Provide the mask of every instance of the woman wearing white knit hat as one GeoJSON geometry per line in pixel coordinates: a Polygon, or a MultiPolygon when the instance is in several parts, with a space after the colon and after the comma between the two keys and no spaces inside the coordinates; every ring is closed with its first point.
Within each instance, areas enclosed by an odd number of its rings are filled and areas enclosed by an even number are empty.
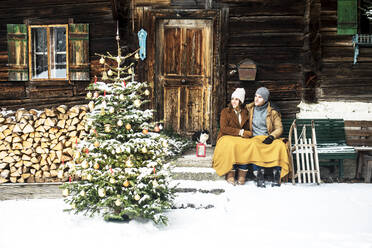
{"type": "MultiPolygon", "coordinates": [[[[248,114],[247,109],[243,108],[243,104],[245,99],[245,92],[244,88],[238,88],[231,94],[231,100],[228,107],[224,108],[221,112],[220,121],[220,128],[219,133],[217,139],[216,149],[218,150],[218,141],[221,137],[226,136],[234,136],[239,137],[248,138],[252,136],[252,132],[248,130],[249,123],[248,120],[248,114]]],[[[229,169],[224,166],[224,168],[215,167],[215,165],[220,163],[214,163],[214,167],[218,174],[225,175],[227,182],[235,185],[235,175],[236,167],[238,167],[238,184],[244,184],[248,168],[248,165],[236,165],[238,166],[228,165],[229,169]]],[[[230,137],[224,137],[228,139],[230,137]]]]}

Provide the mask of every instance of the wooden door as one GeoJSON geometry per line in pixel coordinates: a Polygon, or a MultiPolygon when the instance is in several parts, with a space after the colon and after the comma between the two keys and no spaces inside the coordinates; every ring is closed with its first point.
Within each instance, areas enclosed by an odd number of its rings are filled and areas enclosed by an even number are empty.
{"type": "Polygon", "coordinates": [[[164,120],[165,127],[174,130],[181,134],[190,135],[196,131],[203,129],[210,129],[210,120],[211,82],[212,40],[212,21],[205,19],[164,19],[158,21],[157,28],[156,61],[156,80],[158,92],[161,94],[159,106],[163,106],[161,113],[164,120]]]}

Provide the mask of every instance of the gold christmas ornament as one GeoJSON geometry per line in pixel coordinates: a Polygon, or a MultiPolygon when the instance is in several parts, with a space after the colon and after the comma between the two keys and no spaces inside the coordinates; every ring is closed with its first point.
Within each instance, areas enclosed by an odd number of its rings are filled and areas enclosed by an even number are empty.
{"type": "Polygon", "coordinates": [[[87,99],[91,99],[92,97],[92,93],[89,91],[87,94],[87,99]]]}
{"type": "Polygon", "coordinates": [[[105,110],[104,107],[102,107],[100,113],[100,115],[104,115],[105,114],[105,110]]]}
{"type": "Polygon", "coordinates": [[[109,124],[105,124],[104,127],[105,132],[111,132],[111,125],[109,124]]]}
{"type": "Polygon", "coordinates": [[[147,97],[148,96],[150,95],[150,92],[147,88],[144,93],[147,97]]]}
{"type": "Polygon", "coordinates": [[[123,125],[123,121],[122,120],[118,120],[117,122],[117,126],[121,127],[123,125]]]}
{"type": "Polygon", "coordinates": [[[134,198],[137,202],[138,201],[140,200],[140,197],[137,193],[134,198]]]}
{"type": "Polygon", "coordinates": [[[135,54],[135,58],[137,61],[140,57],[138,53],[135,54]]]}
{"type": "Polygon", "coordinates": [[[102,56],[99,61],[100,64],[104,64],[105,62],[105,60],[102,56]]]}
{"type": "Polygon", "coordinates": [[[94,98],[98,98],[99,96],[99,92],[95,91],[97,92],[93,92],[95,93],[93,94],[94,98]]]}
{"type": "Polygon", "coordinates": [[[120,199],[118,199],[115,201],[115,205],[118,206],[122,205],[122,201],[121,203],[120,199]]]}
{"type": "Polygon", "coordinates": [[[106,71],[103,71],[102,76],[102,80],[107,80],[108,78],[106,71]]]}
{"type": "Polygon", "coordinates": [[[109,182],[112,184],[115,184],[116,182],[117,181],[113,178],[110,178],[109,182]]]}
{"type": "Polygon", "coordinates": [[[129,185],[129,181],[127,180],[125,181],[124,181],[123,185],[124,187],[128,187],[129,185]]]}
{"type": "Polygon", "coordinates": [[[62,193],[63,196],[65,197],[69,196],[69,190],[68,189],[64,189],[62,193]]]}
{"type": "Polygon", "coordinates": [[[86,196],[86,192],[83,190],[80,192],[80,196],[85,197],[86,196]]]}
{"type": "Polygon", "coordinates": [[[131,124],[127,123],[125,126],[126,129],[129,130],[131,129],[131,124]]]}
{"type": "Polygon", "coordinates": [[[147,153],[147,149],[148,148],[144,147],[141,149],[142,153],[147,153]]]}
{"type": "Polygon", "coordinates": [[[94,144],[94,145],[97,149],[100,145],[99,141],[95,141],[94,144]]]}
{"type": "Polygon", "coordinates": [[[146,135],[147,133],[148,135],[148,130],[147,129],[143,129],[142,133],[146,135]]]}
{"type": "Polygon", "coordinates": [[[109,113],[112,114],[115,112],[115,108],[114,107],[110,107],[109,109],[109,113]]]}
{"type": "Polygon", "coordinates": [[[106,195],[106,190],[102,188],[101,187],[98,191],[98,195],[101,197],[105,197],[106,195]]]}
{"type": "Polygon", "coordinates": [[[93,167],[94,169],[98,170],[100,166],[99,165],[97,162],[93,167]]]}
{"type": "Polygon", "coordinates": [[[120,94],[119,97],[119,98],[122,102],[125,98],[123,94],[120,94]]]}
{"type": "Polygon", "coordinates": [[[107,73],[108,76],[112,76],[113,74],[113,72],[110,68],[109,71],[107,73]]]}
{"type": "Polygon", "coordinates": [[[141,105],[141,101],[138,99],[136,99],[133,103],[135,107],[139,108],[141,105]]]}

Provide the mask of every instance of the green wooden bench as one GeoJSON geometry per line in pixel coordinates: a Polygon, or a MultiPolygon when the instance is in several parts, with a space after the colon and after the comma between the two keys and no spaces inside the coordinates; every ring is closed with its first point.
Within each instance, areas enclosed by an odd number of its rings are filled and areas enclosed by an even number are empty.
{"type": "MultiPolygon", "coordinates": [[[[356,159],[357,153],[353,147],[346,144],[346,140],[344,123],[344,119],[296,119],[296,123],[298,132],[300,134],[304,125],[307,125],[306,132],[306,137],[311,138],[311,121],[314,120],[314,123],[316,135],[317,147],[319,162],[319,166],[333,167],[338,166],[339,178],[343,178],[344,174],[343,161],[345,159],[356,159]]],[[[282,137],[288,137],[290,128],[292,124],[294,119],[282,119],[283,129],[283,133],[282,137]]],[[[292,138],[293,141],[293,135],[292,138]]]]}

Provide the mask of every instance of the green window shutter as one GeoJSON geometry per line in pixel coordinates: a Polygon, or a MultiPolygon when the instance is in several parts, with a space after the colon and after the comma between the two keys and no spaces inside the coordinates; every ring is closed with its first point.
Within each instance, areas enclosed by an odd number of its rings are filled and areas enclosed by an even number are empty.
{"type": "Polygon", "coordinates": [[[69,76],[70,80],[81,80],[88,81],[90,80],[89,73],[90,64],[89,63],[89,24],[69,24],[69,76]]]}
{"type": "Polygon", "coordinates": [[[357,8],[358,4],[358,0],[338,0],[337,13],[337,34],[344,35],[352,35],[357,33],[358,27],[358,10],[357,8]]]}
{"type": "Polygon", "coordinates": [[[8,56],[8,60],[9,72],[8,77],[9,81],[28,81],[28,52],[27,25],[23,24],[7,24],[7,34],[8,56]]]}

